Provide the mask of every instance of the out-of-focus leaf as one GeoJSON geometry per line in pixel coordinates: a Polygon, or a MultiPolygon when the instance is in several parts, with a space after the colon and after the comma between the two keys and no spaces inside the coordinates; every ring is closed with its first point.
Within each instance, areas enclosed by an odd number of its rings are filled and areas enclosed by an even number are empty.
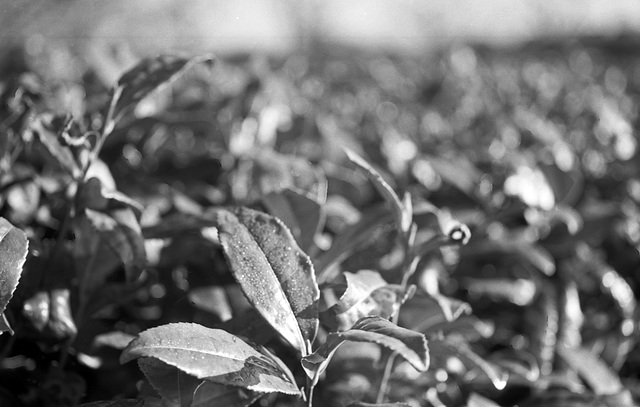
{"type": "Polygon", "coordinates": [[[515,279],[465,278],[461,283],[471,295],[486,296],[496,301],[506,301],[521,306],[529,304],[532,302],[537,292],[536,284],[532,281],[527,279],[515,279]]]}
{"type": "Polygon", "coordinates": [[[491,400],[484,397],[476,393],[472,393],[469,397],[467,401],[467,406],[465,407],[499,407],[499,405],[491,400]]]}
{"type": "Polygon", "coordinates": [[[65,126],[63,122],[55,119],[57,118],[50,114],[41,114],[32,119],[27,130],[37,135],[40,142],[59,165],[71,175],[76,178],[81,175],[81,170],[71,150],[68,146],[62,145],[58,139],[58,135],[65,131],[65,126]]]}
{"type": "Polygon", "coordinates": [[[375,207],[363,213],[360,219],[356,224],[348,226],[341,234],[336,237],[328,251],[319,254],[315,260],[315,265],[318,277],[318,283],[321,284],[328,281],[331,274],[332,267],[338,264],[344,260],[356,249],[367,242],[374,236],[374,232],[380,227],[389,223],[393,219],[387,208],[382,207],[375,207]]]}
{"type": "Polygon", "coordinates": [[[360,402],[356,402],[348,405],[347,407],[410,407],[413,405],[406,403],[401,402],[385,403],[370,403],[360,402]]]}
{"type": "Polygon", "coordinates": [[[580,171],[576,170],[562,171],[556,165],[550,164],[539,163],[538,166],[543,173],[554,193],[556,202],[571,206],[575,204],[579,198],[584,187],[584,176],[580,171]]]}
{"type": "Polygon", "coordinates": [[[9,332],[10,336],[11,335],[15,334],[9,323],[5,314],[6,313],[1,313],[0,316],[0,333],[9,332]]]}
{"type": "Polygon", "coordinates": [[[247,407],[251,405],[263,395],[260,393],[233,386],[222,385],[206,381],[204,381],[196,390],[193,396],[191,407],[205,407],[214,406],[237,407],[247,407]]]}
{"type": "Polygon", "coordinates": [[[103,347],[110,347],[116,349],[123,350],[136,336],[123,332],[119,331],[114,331],[101,334],[96,336],[93,341],[92,347],[96,348],[103,347]]]}
{"type": "Polygon", "coordinates": [[[198,287],[190,290],[188,296],[190,302],[196,307],[200,309],[211,313],[217,316],[222,321],[226,321],[232,318],[232,312],[224,288],[216,286],[209,286],[207,287],[198,287]]]}
{"type": "Polygon", "coordinates": [[[165,399],[174,405],[182,407],[191,407],[195,390],[204,380],[189,375],[176,367],[167,364],[155,358],[140,358],[138,362],[139,367],[156,391],[165,399]]]}
{"type": "Polygon", "coordinates": [[[504,255],[516,255],[526,260],[532,265],[546,275],[552,275],[556,268],[554,259],[548,251],[540,246],[532,243],[527,242],[520,238],[506,238],[498,240],[477,240],[466,246],[463,253],[464,256],[483,256],[498,257],[504,255]]]}
{"type": "Polygon", "coordinates": [[[397,225],[402,232],[407,234],[412,222],[412,213],[411,208],[407,208],[400,199],[393,189],[375,169],[364,159],[352,151],[347,149],[345,151],[349,160],[369,179],[390,207],[397,225]]]}
{"type": "Polygon", "coordinates": [[[472,164],[470,160],[465,155],[459,155],[454,159],[429,155],[426,158],[429,164],[444,181],[452,185],[470,197],[475,198],[477,194],[477,190],[481,180],[482,172],[472,164]]]}
{"type": "Polygon", "coordinates": [[[473,378],[482,375],[492,383],[496,389],[501,390],[507,385],[507,375],[494,365],[487,361],[470,349],[466,343],[460,340],[450,336],[443,339],[438,339],[432,338],[429,343],[433,368],[441,368],[453,373],[461,375],[465,381],[473,380],[473,378]]]}
{"type": "Polygon", "coordinates": [[[617,374],[593,353],[583,348],[577,347],[570,347],[560,344],[557,348],[558,355],[569,364],[570,367],[578,372],[578,373],[597,395],[611,395],[619,393],[623,390],[623,386],[617,374]]]}
{"type": "Polygon", "coordinates": [[[278,219],[267,214],[242,207],[229,210],[218,210],[216,219],[219,232],[219,237],[232,272],[240,284],[248,300],[273,327],[292,345],[306,355],[309,351],[306,341],[314,341],[318,324],[318,308],[319,292],[312,263],[308,256],[299,248],[287,227],[278,219]]]}
{"type": "Polygon", "coordinates": [[[425,371],[429,366],[429,350],[427,346],[427,341],[424,335],[398,326],[387,320],[376,316],[371,317],[365,317],[358,321],[350,330],[342,332],[334,332],[329,334],[324,344],[319,347],[315,352],[302,358],[302,365],[308,376],[316,383],[319,377],[326,369],[330,360],[340,345],[346,341],[367,342],[378,344],[398,353],[418,371],[425,371]]]}
{"type": "Polygon", "coordinates": [[[261,392],[278,392],[298,395],[299,391],[292,376],[291,372],[283,370],[282,364],[263,354],[239,338],[224,331],[216,329],[210,329],[193,323],[173,323],[144,331],[128,345],[121,355],[121,364],[142,357],[155,358],[190,375],[218,383],[238,386],[261,392]]]}
{"type": "Polygon", "coordinates": [[[526,407],[537,407],[541,406],[558,407],[636,407],[639,405],[634,402],[628,391],[623,391],[616,395],[600,396],[590,392],[577,393],[563,388],[552,388],[536,394],[532,397],[518,404],[519,406],[526,407]]]}
{"type": "Polygon", "coordinates": [[[307,251],[313,246],[316,233],[320,230],[324,222],[324,214],[320,203],[304,195],[290,189],[285,189],[279,192],[270,193],[262,197],[261,201],[269,213],[283,221],[292,233],[302,250],[307,251]]]}
{"type": "Polygon", "coordinates": [[[526,332],[529,337],[529,350],[536,358],[540,367],[541,375],[547,375],[551,373],[555,357],[555,350],[557,345],[559,328],[559,322],[558,301],[556,287],[550,283],[544,282],[539,294],[536,298],[534,302],[531,306],[525,308],[525,314],[524,318],[528,325],[526,332]]]}
{"type": "Polygon", "coordinates": [[[260,197],[288,189],[306,197],[322,206],[326,202],[327,192],[327,181],[323,171],[311,165],[306,159],[295,156],[281,154],[269,149],[261,149],[255,151],[252,157],[253,170],[252,179],[253,186],[257,191],[260,197]]]}
{"type": "Polygon", "coordinates": [[[28,241],[25,233],[21,230],[15,227],[5,219],[0,217],[0,313],[3,313],[7,307],[19,282],[28,251],[28,241]]]}
{"type": "Polygon", "coordinates": [[[110,249],[117,254],[124,265],[130,279],[135,279],[146,265],[146,253],[144,243],[140,226],[133,211],[128,208],[124,208],[106,213],[89,209],[86,209],[84,214],[95,231],[110,249]]]}
{"type": "Polygon", "coordinates": [[[73,319],[70,306],[70,294],[69,289],[60,289],[56,288],[48,291],[40,291],[25,301],[23,305],[23,314],[32,324],[36,330],[59,342],[74,337],[77,333],[77,328],[73,319]]]}
{"type": "Polygon", "coordinates": [[[457,320],[462,316],[471,312],[471,308],[469,304],[454,298],[447,297],[440,295],[434,296],[418,291],[419,292],[405,303],[401,310],[399,322],[404,326],[419,332],[432,334],[440,330],[448,330],[447,325],[457,320]]]}
{"type": "Polygon", "coordinates": [[[82,404],[81,407],[149,407],[145,399],[121,399],[123,400],[107,401],[98,401],[87,403],[82,404]]]}
{"type": "Polygon", "coordinates": [[[211,65],[214,61],[212,56],[199,56],[191,58],[184,58],[173,56],[164,55],[159,57],[145,59],[133,68],[122,75],[118,81],[118,87],[122,88],[122,92],[117,100],[113,114],[113,118],[117,122],[124,111],[135,106],[139,102],[154,91],[168,85],[186,70],[199,63],[206,63],[211,65]]]}
{"type": "Polygon", "coordinates": [[[240,313],[239,313],[219,326],[222,329],[237,336],[251,338],[252,342],[259,345],[265,344],[278,334],[274,329],[261,315],[255,308],[250,308],[240,313]]]}

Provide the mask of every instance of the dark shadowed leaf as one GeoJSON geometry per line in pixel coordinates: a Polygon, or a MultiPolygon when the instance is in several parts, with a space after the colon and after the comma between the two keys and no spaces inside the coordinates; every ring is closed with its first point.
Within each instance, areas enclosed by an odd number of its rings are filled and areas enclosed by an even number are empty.
{"type": "Polygon", "coordinates": [[[291,231],[302,250],[307,251],[314,245],[314,238],[324,222],[324,216],[321,204],[305,195],[290,189],[285,189],[279,192],[270,193],[262,197],[261,202],[269,213],[283,221],[291,231]]]}
{"type": "Polygon", "coordinates": [[[351,253],[362,245],[371,240],[378,228],[391,222],[393,218],[388,209],[384,207],[378,206],[364,212],[358,222],[352,225],[346,227],[344,231],[337,236],[328,250],[318,255],[314,262],[318,276],[318,280],[319,284],[329,281],[333,267],[345,260],[351,253]]]}
{"type": "Polygon", "coordinates": [[[15,227],[5,219],[0,217],[0,313],[4,312],[18,284],[26,258],[28,251],[28,241],[25,233],[21,230],[15,227]]]}
{"type": "Polygon", "coordinates": [[[318,306],[319,292],[312,263],[308,256],[298,247],[289,230],[279,219],[261,212],[242,207],[229,210],[220,210],[216,213],[220,240],[232,272],[240,284],[248,300],[273,327],[291,344],[304,354],[308,353],[306,341],[314,341],[318,323],[318,306]]]}
{"type": "Polygon", "coordinates": [[[346,341],[375,343],[396,352],[409,362],[417,371],[425,371],[429,366],[429,350],[427,346],[427,341],[424,335],[398,326],[387,320],[377,316],[361,318],[350,330],[342,332],[334,332],[329,334],[325,343],[318,348],[315,352],[302,358],[302,365],[309,377],[316,381],[326,369],[330,360],[339,346],[346,341]]]}
{"type": "Polygon", "coordinates": [[[237,387],[218,384],[207,381],[205,381],[195,390],[191,407],[208,407],[213,406],[236,407],[246,407],[251,405],[263,395],[260,393],[237,387]]]}
{"type": "Polygon", "coordinates": [[[228,384],[262,392],[279,392],[287,394],[300,394],[290,371],[283,370],[282,365],[251,346],[239,338],[225,331],[213,329],[190,323],[175,323],[149,329],[143,332],[122,352],[121,364],[142,357],[152,357],[195,377],[222,384],[228,384]]]}
{"type": "Polygon", "coordinates": [[[170,402],[174,405],[182,407],[189,407],[191,406],[195,390],[204,380],[187,374],[175,367],[153,358],[142,358],[138,360],[138,365],[153,387],[162,397],[170,402]]]}
{"type": "Polygon", "coordinates": [[[575,370],[597,395],[611,395],[619,393],[624,388],[617,374],[592,352],[580,347],[572,348],[560,344],[556,350],[559,356],[567,362],[571,368],[575,370]]]}
{"type": "Polygon", "coordinates": [[[183,58],[175,56],[164,55],[159,57],[145,59],[133,68],[122,75],[118,82],[118,86],[122,88],[122,92],[119,97],[115,106],[113,117],[116,122],[124,111],[133,107],[152,92],[169,84],[185,71],[194,65],[200,63],[205,63],[212,64],[213,60],[212,56],[200,56],[192,58],[183,58]]]}
{"type": "Polygon", "coordinates": [[[400,230],[404,233],[408,233],[410,227],[412,222],[412,215],[411,208],[406,207],[393,189],[375,169],[365,160],[351,150],[346,149],[345,151],[349,160],[372,182],[374,186],[384,198],[387,203],[390,207],[396,222],[400,230]]]}
{"type": "Polygon", "coordinates": [[[501,390],[505,388],[508,376],[497,367],[484,359],[470,349],[466,342],[452,337],[447,337],[443,339],[438,339],[432,338],[429,343],[432,365],[435,368],[441,368],[462,376],[464,380],[472,380],[478,376],[486,378],[494,385],[496,389],[501,390]],[[458,367],[463,370],[457,371],[458,367]]]}
{"type": "Polygon", "coordinates": [[[546,275],[551,275],[555,273],[556,267],[553,257],[547,250],[538,245],[528,242],[521,238],[514,237],[497,240],[477,240],[466,246],[463,251],[463,255],[468,256],[488,256],[492,257],[504,255],[510,255],[517,256],[527,261],[533,266],[546,275]]]}

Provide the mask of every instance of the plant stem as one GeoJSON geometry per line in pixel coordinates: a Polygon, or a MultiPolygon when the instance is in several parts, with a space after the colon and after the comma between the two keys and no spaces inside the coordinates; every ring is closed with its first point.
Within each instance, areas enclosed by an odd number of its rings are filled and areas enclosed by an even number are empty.
{"type": "Polygon", "coordinates": [[[383,375],[381,379],[376,400],[376,404],[380,404],[384,402],[384,399],[386,395],[388,384],[393,366],[394,361],[398,354],[394,351],[387,359],[385,363],[385,368],[383,372],[383,375]]]}

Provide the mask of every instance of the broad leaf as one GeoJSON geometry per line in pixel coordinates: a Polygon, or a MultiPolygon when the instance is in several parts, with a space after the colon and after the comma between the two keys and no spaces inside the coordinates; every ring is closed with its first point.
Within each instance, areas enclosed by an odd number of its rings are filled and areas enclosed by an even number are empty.
{"type": "Polygon", "coordinates": [[[299,391],[290,372],[283,369],[283,364],[262,353],[239,338],[222,330],[207,328],[193,323],[173,323],[144,331],[128,345],[121,355],[121,364],[142,357],[155,358],[192,376],[218,383],[242,387],[261,392],[278,392],[298,395],[299,391]]]}
{"type": "Polygon", "coordinates": [[[122,75],[118,81],[118,85],[122,90],[117,100],[113,114],[113,118],[117,122],[126,109],[132,108],[139,102],[154,91],[168,85],[185,71],[196,64],[201,63],[213,64],[213,58],[210,56],[200,56],[192,58],[183,58],[174,56],[165,55],[154,58],[146,58],[133,68],[122,75]]]}
{"type": "Polygon", "coordinates": [[[283,221],[291,231],[302,250],[309,250],[314,244],[314,239],[317,233],[324,223],[324,214],[320,203],[298,192],[289,189],[285,189],[281,191],[268,194],[262,197],[261,201],[263,205],[269,213],[283,221]]]}
{"type": "Polygon", "coordinates": [[[597,395],[611,395],[619,393],[624,388],[617,374],[593,353],[583,348],[572,348],[560,344],[557,348],[557,352],[569,365],[573,369],[578,373],[597,395]]]}
{"type": "Polygon", "coordinates": [[[298,247],[289,230],[279,219],[261,212],[242,207],[228,210],[219,210],[216,214],[220,241],[231,270],[249,301],[272,326],[291,344],[304,354],[308,353],[307,341],[312,342],[316,334],[318,323],[318,306],[319,292],[312,263],[308,256],[298,247]]]}
{"type": "Polygon", "coordinates": [[[345,151],[350,161],[361,171],[365,174],[368,179],[372,182],[374,186],[384,198],[387,203],[390,207],[399,228],[403,233],[408,233],[410,227],[412,222],[412,215],[411,208],[405,206],[401,200],[392,188],[376,170],[366,161],[354,152],[347,149],[345,151]]]}
{"type": "Polygon", "coordinates": [[[15,227],[5,219],[0,217],[0,310],[0,314],[4,313],[7,306],[12,297],[21,276],[23,266],[25,262],[28,251],[28,241],[25,233],[21,230],[15,227]]]}
{"type": "Polygon", "coordinates": [[[498,368],[471,350],[465,342],[450,336],[443,339],[431,339],[429,343],[433,368],[441,368],[446,369],[452,373],[459,374],[466,380],[470,380],[479,375],[484,375],[498,390],[502,390],[507,384],[507,375],[498,368]]]}
{"type": "Polygon", "coordinates": [[[340,345],[347,341],[375,343],[396,352],[409,362],[417,371],[425,371],[429,366],[429,350],[427,346],[427,341],[424,335],[398,326],[385,319],[376,316],[361,318],[350,330],[342,332],[334,332],[329,334],[324,344],[319,347],[315,352],[302,358],[302,365],[308,375],[315,382],[326,369],[330,360],[340,345]]]}
{"type": "Polygon", "coordinates": [[[323,323],[333,330],[338,330],[342,331],[350,328],[363,317],[371,315],[377,315],[387,319],[393,316],[404,296],[401,286],[387,284],[377,271],[361,270],[356,273],[344,272],[344,284],[334,284],[332,288],[342,288],[342,294],[337,302],[321,313],[321,319],[323,323]]]}

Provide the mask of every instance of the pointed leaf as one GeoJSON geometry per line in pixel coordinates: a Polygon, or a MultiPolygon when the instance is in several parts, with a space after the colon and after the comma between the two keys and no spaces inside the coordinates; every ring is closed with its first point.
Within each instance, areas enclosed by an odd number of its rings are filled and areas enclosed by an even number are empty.
{"type": "Polygon", "coordinates": [[[142,357],[151,357],[159,360],[197,378],[219,383],[242,387],[261,392],[278,392],[298,395],[299,391],[292,376],[291,372],[283,370],[282,365],[235,336],[221,330],[207,328],[193,323],[173,323],[144,331],[128,345],[121,355],[121,364],[142,357]]]}
{"type": "Polygon", "coordinates": [[[10,336],[11,335],[15,334],[9,323],[6,317],[5,313],[1,313],[0,316],[0,333],[9,332],[10,336]]]}
{"type": "Polygon", "coordinates": [[[182,73],[196,64],[203,63],[212,64],[214,59],[210,56],[200,56],[192,58],[183,58],[174,56],[165,55],[154,58],[146,58],[133,68],[122,75],[118,82],[118,87],[123,88],[115,106],[113,117],[116,122],[125,110],[133,107],[144,98],[154,91],[168,85],[178,77],[182,73]]]}
{"type": "Polygon", "coordinates": [[[402,202],[391,186],[385,180],[368,162],[351,150],[345,149],[348,159],[368,178],[390,206],[396,222],[400,230],[404,233],[408,232],[412,222],[412,217],[411,208],[407,208],[402,202]]]}
{"type": "Polygon", "coordinates": [[[21,230],[15,227],[5,219],[0,217],[0,313],[4,312],[18,284],[26,258],[28,251],[28,241],[25,233],[21,230]]]}
{"type": "Polygon", "coordinates": [[[242,207],[229,210],[218,210],[217,215],[219,237],[232,272],[240,284],[248,300],[273,327],[277,331],[291,344],[304,354],[308,353],[306,341],[314,341],[318,324],[318,306],[319,292],[312,263],[308,256],[300,250],[287,227],[278,219],[265,213],[242,207]]]}
{"type": "Polygon", "coordinates": [[[427,346],[427,341],[424,335],[398,326],[387,320],[378,316],[361,318],[349,331],[329,333],[326,342],[313,353],[302,358],[302,365],[309,377],[316,381],[326,368],[331,358],[339,346],[346,341],[375,343],[396,352],[409,362],[413,367],[420,371],[425,371],[429,366],[429,350],[427,346]]]}

